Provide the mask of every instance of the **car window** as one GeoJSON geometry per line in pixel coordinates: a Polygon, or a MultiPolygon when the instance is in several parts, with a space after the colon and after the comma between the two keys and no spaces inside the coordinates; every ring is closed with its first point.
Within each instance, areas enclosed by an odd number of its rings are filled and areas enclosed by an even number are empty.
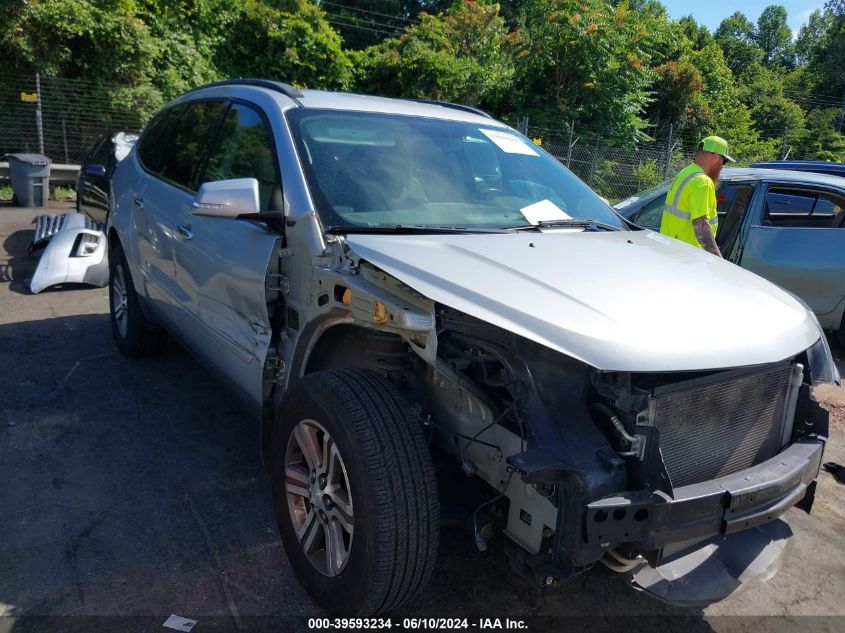
{"type": "Polygon", "coordinates": [[[225,117],[214,146],[210,153],[202,182],[242,178],[255,178],[259,184],[260,209],[265,211],[269,209],[273,191],[279,181],[271,133],[263,119],[255,109],[242,104],[233,104],[225,117]]]}
{"type": "Polygon", "coordinates": [[[662,218],[663,209],[664,209],[666,196],[664,191],[663,195],[658,196],[652,201],[643,206],[632,221],[641,226],[655,230],[659,230],[662,218]]]}
{"type": "Polygon", "coordinates": [[[839,216],[842,210],[845,205],[845,201],[842,196],[838,196],[830,193],[821,193],[818,198],[812,213],[817,216],[828,216],[832,219],[839,216]]]}
{"type": "Polygon", "coordinates": [[[754,189],[752,185],[748,184],[720,183],[717,188],[717,212],[719,219],[718,233],[723,234],[729,233],[736,227],[741,224],[750,203],[754,189]]]}
{"type": "Polygon", "coordinates": [[[208,152],[208,148],[214,137],[220,120],[229,105],[223,101],[206,101],[190,103],[174,129],[171,147],[161,175],[168,180],[189,190],[196,191],[203,163],[208,152]]]}
{"type": "Polygon", "coordinates": [[[100,145],[90,161],[92,164],[96,164],[104,166],[108,170],[113,159],[113,144],[110,136],[103,140],[103,143],[100,145]]]}
{"type": "Polygon", "coordinates": [[[554,158],[522,136],[506,128],[483,124],[421,117],[308,108],[290,110],[286,113],[314,202],[325,226],[345,227],[393,228],[397,225],[505,228],[523,226],[541,220],[594,220],[623,229],[625,225],[606,203],[554,158]]]}
{"type": "Polygon", "coordinates": [[[805,187],[799,187],[771,186],[767,192],[763,220],[763,225],[774,226],[810,228],[824,228],[841,225],[840,218],[840,212],[845,204],[845,199],[840,195],[805,187]]]}
{"type": "Polygon", "coordinates": [[[157,175],[162,173],[167,157],[174,130],[181,116],[188,107],[183,105],[170,108],[157,114],[146,127],[138,145],[138,157],[146,170],[157,175]]]}

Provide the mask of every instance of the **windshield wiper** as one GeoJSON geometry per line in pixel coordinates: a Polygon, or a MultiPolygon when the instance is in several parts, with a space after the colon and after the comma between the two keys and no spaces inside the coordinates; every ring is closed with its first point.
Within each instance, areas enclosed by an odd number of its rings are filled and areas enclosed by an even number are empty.
{"type": "Polygon", "coordinates": [[[372,227],[364,226],[348,226],[336,225],[325,228],[325,232],[331,234],[343,234],[347,233],[362,234],[374,233],[375,234],[414,234],[418,233],[439,234],[495,233],[502,233],[505,229],[474,227],[459,227],[418,225],[396,224],[391,226],[376,226],[372,227]]]}
{"type": "Polygon", "coordinates": [[[573,219],[564,219],[544,221],[540,221],[536,224],[512,227],[507,227],[507,230],[514,231],[526,231],[537,230],[546,228],[569,227],[581,227],[588,231],[616,231],[623,230],[619,227],[595,220],[573,219]]]}

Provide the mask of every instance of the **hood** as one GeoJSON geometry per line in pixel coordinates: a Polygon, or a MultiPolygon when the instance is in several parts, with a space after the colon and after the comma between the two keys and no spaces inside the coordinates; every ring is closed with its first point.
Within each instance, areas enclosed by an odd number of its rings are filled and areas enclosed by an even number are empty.
{"type": "Polygon", "coordinates": [[[777,362],[802,352],[818,340],[821,334],[813,316],[789,294],[758,276],[703,251],[650,231],[585,232],[568,230],[533,233],[438,235],[348,235],[347,242],[356,254],[435,301],[580,360],[600,370],[642,372],[719,369],[777,362]]]}

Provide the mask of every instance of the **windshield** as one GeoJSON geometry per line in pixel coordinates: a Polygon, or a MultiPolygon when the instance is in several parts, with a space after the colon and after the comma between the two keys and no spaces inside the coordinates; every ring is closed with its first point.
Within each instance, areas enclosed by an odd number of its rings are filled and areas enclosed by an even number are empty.
{"type": "Polygon", "coordinates": [[[606,203],[561,164],[525,138],[509,130],[492,126],[409,116],[312,109],[292,109],[287,114],[314,203],[325,227],[359,229],[363,228],[386,229],[399,226],[507,229],[549,223],[565,223],[569,220],[591,220],[622,229],[625,225],[606,203]]]}

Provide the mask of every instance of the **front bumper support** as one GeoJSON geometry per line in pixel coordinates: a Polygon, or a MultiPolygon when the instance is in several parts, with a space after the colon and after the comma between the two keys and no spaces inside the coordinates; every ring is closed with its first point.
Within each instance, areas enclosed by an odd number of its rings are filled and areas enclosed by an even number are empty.
{"type": "Polygon", "coordinates": [[[622,543],[635,543],[645,550],[656,550],[670,544],[737,532],[772,521],[814,492],[813,483],[819,472],[824,446],[823,438],[806,438],[798,441],[776,456],[749,469],[720,478],[674,489],[674,499],[661,492],[632,492],[619,494],[589,503],[585,513],[585,539],[587,544],[604,546],[622,543]]]}

